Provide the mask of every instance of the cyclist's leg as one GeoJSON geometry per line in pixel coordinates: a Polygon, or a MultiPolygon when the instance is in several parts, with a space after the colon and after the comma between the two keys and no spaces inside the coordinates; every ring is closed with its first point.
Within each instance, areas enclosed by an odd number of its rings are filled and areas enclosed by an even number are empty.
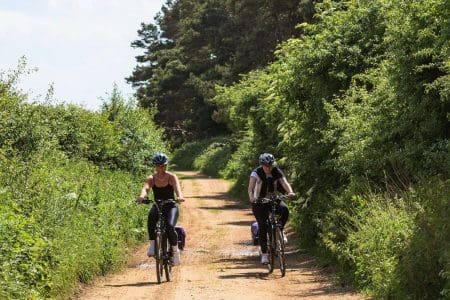
{"type": "Polygon", "coordinates": [[[156,247],[155,245],[156,233],[155,234],[157,219],[158,221],[158,213],[157,208],[154,204],[148,214],[147,224],[149,239],[150,240],[149,245],[147,252],[147,255],[150,257],[155,255],[155,251],[156,247]]]}
{"type": "Polygon", "coordinates": [[[158,218],[158,213],[156,205],[153,205],[151,209],[148,214],[147,225],[149,237],[150,240],[155,240],[156,236],[155,229],[156,231],[156,225],[158,218]]]}
{"type": "Polygon", "coordinates": [[[176,265],[175,266],[180,264],[180,252],[178,248],[178,236],[176,232],[175,227],[179,214],[178,208],[179,207],[176,206],[167,208],[166,215],[166,231],[169,242],[171,246],[173,257],[173,265],[176,265]]]}
{"type": "Polygon", "coordinates": [[[268,231],[267,222],[269,210],[269,205],[265,204],[252,204],[252,210],[258,224],[258,235],[260,247],[263,254],[267,254],[267,229],[268,231]]]}
{"type": "Polygon", "coordinates": [[[288,220],[289,216],[289,209],[286,203],[282,201],[281,201],[279,205],[278,206],[278,213],[279,213],[281,217],[280,220],[282,228],[283,229],[288,220]]]}
{"type": "Polygon", "coordinates": [[[175,229],[175,226],[177,222],[179,215],[178,206],[173,206],[175,207],[171,207],[167,208],[166,215],[166,232],[171,246],[177,246],[178,244],[178,236],[175,229]]]}

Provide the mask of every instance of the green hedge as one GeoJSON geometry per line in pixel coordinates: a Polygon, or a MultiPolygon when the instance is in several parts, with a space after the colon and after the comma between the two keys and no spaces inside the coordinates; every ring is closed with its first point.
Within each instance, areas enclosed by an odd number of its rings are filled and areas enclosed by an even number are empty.
{"type": "Polygon", "coordinates": [[[0,299],[29,299],[70,298],[78,282],[89,282],[94,276],[103,275],[122,266],[126,259],[130,247],[146,237],[145,229],[147,208],[136,204],[134,199],[141,187],[143,174],[150,164],[149,160],[154,152],[167,149],[160,131],[152,121],[152,114],[136,107],[131,103],[125,103],[116,89],[100,112],[91,112],[76,106],[29,103],[26,96],[15,89],[15,84],[21,70],[0,77],[0,233],[2,240],[0,247],[0,299]]]}
{"type": "Polygon", "coordinates": [[[441,234],[450,227],[450,219],[440,216],[441,211],[447,212],[448,198],[443,198],[450,175],[450,117],[449,18],[448,0],[413,1],[363,0],[332,1],[326,0],[316,4],[315,23],[298,25],[303,37],[284,42],[277,51],[277,59],[263,70],[253,71],[243,76],[240,82],[230,86],[218,88],[214,102],[218,107],[216,118],[225,121],[237,146],[222,174],[236,180],[232,191],[242,195],[248,181],[248,175],[260,152],[273,152],[286,172],[302,203],[294,206],[291,221],[302,238],[302,245],[338,267],[362,289],[381,298],[433,299],[448,296],[448,252],[435,242],[439,236],[447,246],[448,236],[441,234]],[[401,193],[404,205],[385,205],[386,201],[396,203],[395,193],[401,193]],[[372,207],[375,213],[368,213],[366,207],[372,207]],[[415,281],[408,273],[416,276],[415,281]]]}

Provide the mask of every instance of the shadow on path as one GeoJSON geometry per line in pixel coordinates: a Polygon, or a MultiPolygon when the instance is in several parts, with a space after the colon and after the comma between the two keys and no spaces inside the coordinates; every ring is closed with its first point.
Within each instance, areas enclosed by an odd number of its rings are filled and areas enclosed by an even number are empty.
{"type": "Polygon", "coordinates": [[[287,264],[286,277],[282,279],[278,266],[278,261],[276,261],[273,273],[269,274],[267,268],[260,264],[259,256],[235,257],[218,259],[213,262],[220,265],[222,269],[236,271],[233,274],[219,275],[218,278],[223,279],[242,279],[281,280],[288,280],[293,284],[303,285],[303,288],[299,288],[296,292],[280,291],[279,296],[304,298],[313,297],[340,297],[347,296],[352,293],[352,289],[333,282],[330,270],[326,268],[321,268],[316,264],[314,259],[297,251],[286,252],[286,260],[287,264]],[[289,276],[290,273],[297,273],[297,276],[289,276]],[[260,269],[260,271],[255,271],[255,269],[260,269]]]}
{"type": "Polygon", "coordinates": [[[137,283],[119,284],[110,284],[104,285],[107,287],[140,287],[152,285],[158,285],[158,283],[156,282],[137,282],[137,283]]]}
{"type": "Polygon", "coordinates": [[[185,197],[189,199],[190,198],[206,200],[231,200],[232,198],[226,193],[213,193],[215,194],[205,195],[197,195],[189,197],[185,197]]]}
{"type": "Polygon", "coordinates": [[[238,221],[226,222],[219,224],[222,225],[228,225],[243,226],[247,226],[249,229],[249,235],[250,233],[250,227],[253,221],[243,220],[245,221],[238,221]]]}
{"type": "Polygon", "coordinates": [[[228,205],[218,206],[202,206],[198,207],[201,209],[210,210],[245,210],[246,208],[246,207],[239,204],[226,204],[228,205]]]}

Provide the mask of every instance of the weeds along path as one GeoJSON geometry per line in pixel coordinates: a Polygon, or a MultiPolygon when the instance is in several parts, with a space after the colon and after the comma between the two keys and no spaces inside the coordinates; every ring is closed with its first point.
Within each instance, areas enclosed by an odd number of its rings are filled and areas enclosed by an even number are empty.
{"type": "Polygon", "coordinates": [[[278,269],[269,275],[266,268],[259,263],[258,247],[251,244],[250,225],[254,219],[249,207],[231,199],[227,194],[228,182],[220,179],[212,179],[194,172],[180,172],[179,175],[186,200],[181,206],[181,217],[178,223],[184,226],[187,232],[186,248],[182,253],[182,264],[173,269],[173,282],[157,284],[154,260],[146,257],[146,244],[141,246],[136,252],[125,269],[117,274],[100,278],[93,284],[82,289],[77,295],[76,299],[149,299],[155,297],[167,299],[292,299],[304,298],[309,299],[363,299],[363,297],[332,283],[327,271],[319,268],[312,259],[295,249],[296,241],[292,233],[288,231],[289,242],[287,246],[287,270],[285,278],[281,278],[278,269]]]}

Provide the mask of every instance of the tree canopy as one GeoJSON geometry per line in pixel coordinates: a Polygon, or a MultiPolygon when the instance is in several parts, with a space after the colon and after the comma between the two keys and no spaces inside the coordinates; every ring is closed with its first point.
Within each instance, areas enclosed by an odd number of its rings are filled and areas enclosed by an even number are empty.
{"type": "Polygon", "coordinates": [[[218,0],[177,0],[166,2],[160,13],[155,19],[155,24],[141,24],[141,28],[138,32],[139,39],[133,42],[132,46],[143,50],[143,54],[136,57],[138,63],[128,80],[137,90],[136,94],[141,107],[157,107],[155,120],[164,127],[173,141],[212,136],[225,131],[226,127],[212,117],[216,106],[211,101],[215,94],[215,85],[229,85],[239,80],[240,75],[254,69],[262,68],[275,58],[273,53],[280,42],[299,35],[296,25],[301,22],[310,21],[313,13],[312,1],[237,0],[222,1],[218,0]]]}

